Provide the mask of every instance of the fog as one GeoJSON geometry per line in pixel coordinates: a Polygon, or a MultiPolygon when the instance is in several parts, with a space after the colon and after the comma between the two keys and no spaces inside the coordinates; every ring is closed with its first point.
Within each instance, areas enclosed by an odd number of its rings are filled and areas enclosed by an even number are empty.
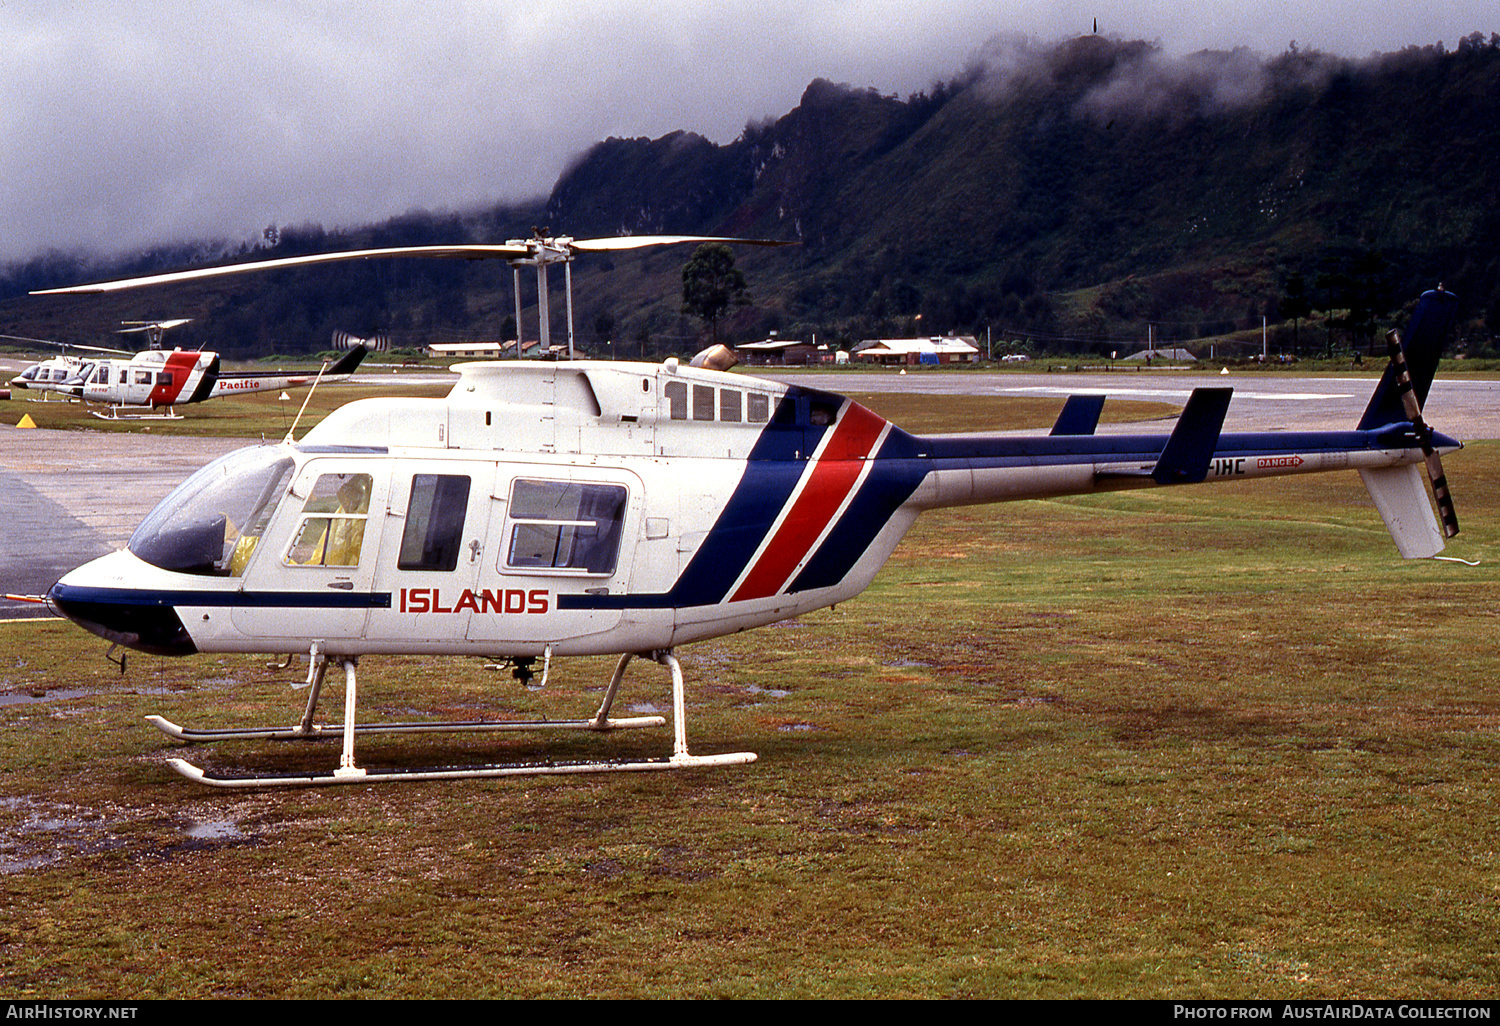
{"type": "Polygon", "coordinates": [[[1184,90],[1223,105],[1254,94],[1261,59],[1297,47],[1354,57],[1496,29],[1478,4],[1351,3],[1310,11],[1293,4],[1060,2],[1040,5],[1013,0],[934,0],[918,5],[872,0],[590,2],[337,2],[222,0],[218,3],[0,1],[0,261],[57,249],[113,253],[189,239],[255,240],[267,224],[321,223],[330,227],[381,220],[414,209],[457,210],[545,195],[570,158],[606,136],[657,136],[682,128],[725,143],[747,125],[791,110],[809,81],[818,77],[905,96],[987,61],[1000,68],[1010,40],[1029,39],[1041,46],[1091,32],[1157,44],[1157,60],[1142,63],[1088,102],[1100,114],[1170,102],[1184,90]]]}

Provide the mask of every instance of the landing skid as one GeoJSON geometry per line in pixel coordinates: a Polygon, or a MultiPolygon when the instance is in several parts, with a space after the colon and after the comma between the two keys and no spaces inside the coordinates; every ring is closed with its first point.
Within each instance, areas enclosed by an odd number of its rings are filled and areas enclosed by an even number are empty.
{"type": "Polygon", "coordinates": [[[121,410],[125,407],[111,407],[110,413],[106,414],[93,409],[89,412],[98,419],[113,421],[118,420],[179,420],[184,419],[183,415],[176,414],[174,409],[169,407],[166,414],[150,413],[142,413],[122,414],[121,410]]]}
{"type": "Polygon", "coordinates": [[[197,744],[227,740],[302,740],[343,737],[343,750],[339,768],[325,773],[213,775],[184,759],[170,759],[168,764],[185,778],[201,784],[223,788],[303,787],[355,783],[412,782],[505,777],[653,771],[747,764],[756,760],[755,753],[744,752],[705,756],[690,755],[686,741],[684,682],[680,665],[671,651],[652,652],[649,657],[670,669],[673,686],[674,751],[670,757],[649,759],[616,759],[482,764],[405,769],[366,769],[355,765],[354,743],[357,736],[379,734],[466,733],[542,730],[589,730],[598,732],[665,725],[663,716],[611,718],[609,714],[632,654],[621,655],[601,706],[592,720],[484,721],[377,724],[356,724],[356,674],[354,658],[341,660],[345,673],[345,721],[342,727],[312,723],[329,661],[314,645],[309,672],[311,691],[301,723],[294,727],[198,729],[184,727],[158,716],[147,717],[149,723],[175,739],[197,744]]]}
{"type": "Polygon", "coordinates": [[[362,770],[357,774],[342,774],[336,771],[321,774],[221,776],[211,775],[186,760],[173,758],[167,763],[188,780],[205,785],[228,789],[325,786],[337,784],[392,783],[527,776],[637,772],[740,765],[756,761],[755,753],[742,752],[721,755],[701,756],[688,755],[636,761],[616,760],[498,764],[484,764],[404,770],[362,770]]]}

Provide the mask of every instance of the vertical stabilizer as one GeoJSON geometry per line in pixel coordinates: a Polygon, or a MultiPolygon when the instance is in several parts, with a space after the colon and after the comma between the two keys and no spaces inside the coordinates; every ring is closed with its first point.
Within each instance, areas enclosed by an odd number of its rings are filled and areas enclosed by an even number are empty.
{"type": "MultiPolygon", "coordinates": [[[[1407,367],[1419,405],[1425,407],[1429,389],[1435,374],[1442,351],[1452,332],[1456,319],[1458,301],[1456,296],[1440,288],[1423,294],[1406,328],[1401,340],[1407,367]]],[[[1361,431],[1410,420],[1404,408],[1395,366],[1388,366],[1358,426],[1361,431]]]]}
{"type": "Polygon", "coordinates": [[[1093,435],[1097,427],[1106,397],[1102,394],[1071,395],[1067,400],[1050,434],[1054,436],[1076,435],[1093,435]]]}
{"type": "Polygon", "coordinates": [[[1194,389],[1156,465],[1150,474],[1161,485],[1199,483],[1206,478],[1233,392],[1232,388],[1200,388],[1194,389]]]}

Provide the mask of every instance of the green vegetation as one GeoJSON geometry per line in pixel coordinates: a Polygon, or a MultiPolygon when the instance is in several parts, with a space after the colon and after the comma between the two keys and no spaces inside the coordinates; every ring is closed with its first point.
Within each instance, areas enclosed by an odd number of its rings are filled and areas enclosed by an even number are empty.
{"type": "Polygon", "coordinates": [[[729,246],[721,243],[708,243],[699,246],[685,265],[682,274],[682,313],[705,320],[709,327],[713,344],[719,343],[718,326],[721,319],[729,310],[732,304],[748,305],[747,285],[743,275],[735,266],[734,256],[729,246]]]}
{"type": "MultiPolygon", "coordinates": [[[[756,750],[761,760],[748,767],[694,773],[226,794],[189,786],[162,763],[182,750],[141,723],[153,711],[195,725],[290,720],[305,694],[287,687],[300,675],[252,657],[132,658],[124,675],[102,659],[104,644],[67,624],[32,620],[0,628],[0,997],[810,997],[1489,998],[1500,984],[1500,810],[1500,704],[1493,563],[1500,521],[1500,443],[1477,442],[1446,460],[1465,526],[1452,552],[1484,563],[1401,562],[1352,473],[955,510],[923,518],[864,597],[804,619],[684,649],[694,751],[756,750]]],[[[371,658],[362,662],[362,708],[372,717],[582,714],[596,706],[610,661],[562,661],[546,691],[530,693],[473,660],[371,658]]],[[[388,765],[620,751],[661,754],[670,734],[605,738],[389,739],[361,744],[364,759],[388,765]]],[[[332,766],[337,746],[238,743],[190,752],[213,767],[332,766]]],[[[932,431],[1046,425],[1059,407],[986,400],[931,418],[932,431]]],[[[665,673],[636,664],[621,701],[669,708],[665,673]]],[[[908,422],[913,397],[867,396],[868,404],[908,422]]]]}

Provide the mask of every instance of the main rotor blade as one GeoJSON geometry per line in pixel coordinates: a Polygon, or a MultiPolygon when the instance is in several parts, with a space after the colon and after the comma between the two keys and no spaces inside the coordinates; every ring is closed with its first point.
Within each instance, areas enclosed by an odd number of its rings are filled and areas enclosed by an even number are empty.
{"type": "MultiPolygon", "coordinates": [[[[262,271],[346,261],[387,258],[499,259],[516,260],[534,256],[539,245],[554,242],[548,239],[496,245],[477,244],[400,247],[316,254],[158,274],[106,282],[33,291],[32,295],[99,294],[144,287],[262,271]]],[[[622,251],[652,246],[702,242],[765,246],[782,246],[795,244],[786,241],[700,236],[630,236],[582,240],[556,239],[556,243],[578,252],[622,251]]]]}
{"type": "Polygon", "coordinates": [[[117,329],[117,333],[148,332],[156,328],[163,331],[192,322],[190,317],[158,321],[124,321],[120,323],[134,326],[117,329]]]}
{"type": "Polygon", "coordinates": [[[129,351],[97,346],[75,343],[66,343],[52,340],[0,334],[0,339],[42,344],[56,346],[65,351],[70,348],[98,352],[110,353],[129,356],[134,354],[129,351]]]}
{"type": "Polygon", "coordinates": [[[32,295],[77,294],[97,294],[150,286],[254,272],[345,261],[386,258],[418,257],[464,259],[513,259],[526,257],[530,251],[524,246],[500,245],[457,245],[401,247],[317,254],[165,273],[92,284],[34,291],[32,295]]]}
{"type": "Polygon", "coordinates": [[[623,251],[652,246],[681,244],[693,242],[702,243],[718,243],[775,247],[794,245],[794,242],[778,240],[683,235],[679,236],[628,236],[570,241],[571,248],[581,252],[623,251]]]}

